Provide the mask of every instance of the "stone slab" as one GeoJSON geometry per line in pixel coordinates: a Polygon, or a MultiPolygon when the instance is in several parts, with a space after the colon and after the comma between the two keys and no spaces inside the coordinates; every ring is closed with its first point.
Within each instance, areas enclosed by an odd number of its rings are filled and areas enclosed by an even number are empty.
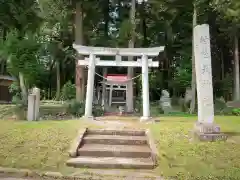
{"type": "Polygon", "coordinates": [[[69,166],[76,167],[95,168],[101,169],[104,168],[112,168],[131,169],[152,169],[154,168],[154,164],[151,158],[125,158],[105,157],[79,157],[77,158],[73,158],[67,161],[67,165],[69,166]]]}
{"type": "Polygon", "coordinates": [[[151,149],[146,145],[142,146],[136,145],[115,145],[97,144],[84,144],[78,151],[78,155],[81,156],[101,157],[123,157],[128,158],[126,157],[133,158],[146,158],[151,157],[151,149]]]}
{"type": "Polygon", "coordinates": [[[144,136],[128,136],[126,139],[126,136],[114,135],[115,136],[109,135],[88,135],[84,137],[83,142],[85,144],[100,144],[117,145],[143,145],[147,144],[147,138],[144,136]]]}
{"type": "Polygon", "coordinates": [[[76,138],[75,138],[70,146],[69,150],[68,151],[70,157],[77,157],[78,150],[82,142],[82,140],[87,130],[86,128],[84,129],[79,130],[76,138]]]}
{"type": "Polygon", "coordinates": [[[106,135],[115,135],[130,136],[145,136],[145,131],[143,130],[124,130],[108,129],[88,129],[87,132],[87,134],[106,135]]]}
{"type": "Polygon", "coordinates": [[[150,130],[146,130],[147,141],[149,146],[151,150],[151,156],[155,164],[156,166],[157,164],[157,162],[159,155],[157,147],[151,134],[150,130]]]}

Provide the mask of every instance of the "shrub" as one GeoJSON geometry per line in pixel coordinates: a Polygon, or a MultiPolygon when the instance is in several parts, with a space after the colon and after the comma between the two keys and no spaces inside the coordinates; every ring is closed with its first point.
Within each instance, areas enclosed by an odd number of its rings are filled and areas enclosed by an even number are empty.
{"type": "Polygon", "coordinates": [[[14,110],[14,114],[15,114],[17,120],[26,120],[27,118],[27,104],[24,103],[21,99],[21,92],[20,87],[17,81],[13,82],[9,87],[9,92],[13,95],[12,98],[12,103],[15,104],[14,110]]]}
{"type": "Polygon", "coordinates": [[[223,109],[221,113],[223,115],[232,115],[233,113],[232,112],[233,108],[231,107],[227,107],[223,109]]]}
{"type": "Polygon", "coordinates": [[[216,114],[223,114],[224,112],[225,109],[226,111],[227,106],[225,102],[220,99],[216,99],[214,105],[214,110],[216,114]]]}
{"type": "Polygon", "coordinates": [[[67,81],[69,82],[65,83],[61,90],[61,100],[70,100],[75,99],[76,93],[76,89],[75,84],[72,84],[71,81],[67,81]]]}
{"type": "Polygon", "coordinates": [[[102,107],[103,106],[97,105],[93,105],[93,116],[97,117],[102,116],[104,115],[104,111],[102,107]]]}
{"type": "Polygon", "coordinates": [[[14,108],[14,114],[16,115],[16,119],[19,120],[26,120],[27,118],[27,105],[22,102],[21,100],[17,100],[16,102],[16,106],[14,108]]]}
{"type": "Polygon", "coordinates": [[[82,102],[77,102],[76,100],[73,100],[68,104],[67,109],[67,113],[68,113],[75,116],[80,117],[84,115],[85,108],[85,104],[82,102]]]}
{"type": "Polygon", "coordinates": [[[9,91],[12,95],[12,101],[15,105],[16,104],[19,102],[20,102],[21,98],[21,92],[20,87],[18,83],[19,82],[13,82],[9,87],[9,91]]]}
{"type": "Polygon", "coordinates": [[[135,112],[137,113],[141,113],[142,111],[142,98],[140,97],[136,97],[135,100],[135,112]]]}
{"type": "Polygon", "coordinates": [[[172,106],[179,106],[180,105],[180,101],[181,101],[179,97],[174,96],[171,98],[171,102],[172,106]]]}
{"type": "Polygon", "coordinates": [[[232,114],[236,116],[240,116],[240,108],[236,108],[232,109],[232,114]]]}

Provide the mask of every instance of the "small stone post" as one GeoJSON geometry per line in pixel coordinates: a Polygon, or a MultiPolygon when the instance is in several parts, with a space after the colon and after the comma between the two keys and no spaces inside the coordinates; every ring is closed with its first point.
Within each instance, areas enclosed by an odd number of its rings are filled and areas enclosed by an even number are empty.
{"type": "Polygon", "coordinates": [[[35,117],[35,108],[36,96],[34,94],[30,94],[29,96],[28,94],[28,104],[27,115],[27,119],[28,121],[32,121],[36,120],[35,117]]]}
{"type": "Polygon", "coordinates": [[[203,24],[204,25],[199,25],[194,28],[194,43],[195,65],[196,73],[197,87],[198,109],[198,120],[194,128],[194,135],[197,136],[200,140],[207,141],[214,141],[218,139],[226,139],[225,135],[220,133],[220,127],[214,124],[214,110],[213,95],[212,76],[211,55],[210,44],[209,25],[203,24]]]}
{"type": "Polygon", "coordinates": [[[34,94],[36,96],[35,101],[35,120],[38,120],[39,119],[39,115],[40,103],[40,89],[36,87],[34,89],[33,87],[32,94],[34,94]]]}

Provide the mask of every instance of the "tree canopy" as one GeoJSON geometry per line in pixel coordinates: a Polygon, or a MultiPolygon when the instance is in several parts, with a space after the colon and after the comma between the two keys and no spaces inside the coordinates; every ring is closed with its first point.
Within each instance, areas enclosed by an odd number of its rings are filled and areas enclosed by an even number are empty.
{"type": "MultiPolygon", "coordinates": [[[[142,47],[167,46],[163,57],[159,57],[160,67],[150,76],[151,84],[151,100],[157,100],[162,89],[168,89],[172,96],[181,96],[187,88],[191,87],[192,71],[192,46],[193,16],[196,12],[196,20],[197,24],[206,23],[210,25],[212,59],[213,71],[214,95],[217,97],[224,96],[226,100],[239,99],[239,66],[239,54],[238,52],[240,20],[240,2],[236,0],[229,1],[219,0],[153,0],[143,1],[141,4],[136,2],[135,23],[136,27],[132,35],[132,24],[130,20],[130,10],[132,5],[130,0],[94,0],[90,1],[84,0],[36,0],[21,0],[17,1],[11,0],[1,0],[0,13],[0,31],[1,43],[0,50],[1,54],[0,61],[1,64],[0,73],[9,73],[19,78],[19,73],[24,76],[24,83],[27,88],[35,85],[41,88],[45,93],[46,98],[60,98],[60,90],[66,83],[70,81],[74,84],[75,74],[75,52],[72,47],[78,32],[82,44],[93,46],[126,47],[133,34],[135,38],[134,47],[142,47]]],[[[118,71],[126,73],[126,70],[121,69],[118,71]]],[[[96,71],[102,72],[101,68],[96,71]]]]}

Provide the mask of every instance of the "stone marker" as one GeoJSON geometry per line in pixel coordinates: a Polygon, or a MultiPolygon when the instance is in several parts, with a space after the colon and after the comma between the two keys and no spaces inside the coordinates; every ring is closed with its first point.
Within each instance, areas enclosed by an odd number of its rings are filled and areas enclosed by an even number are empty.
{"type": "Polygon", "coordinates": [[[160,99],[160,105],[165,114],[169,113],[172,109],[171,103],[171,99],[168,91],[166,90],[162,90],[162,95],[160,99]]]}
{"type": "Polygon", "coordinates": [[[32,94],[34,94],[36,96],[35,103],[35,120],[38,120],[39,119],[39,115],[40,103],[40,89],[36,87],[34,89],[33,87],[32,94]]]}
{"type": "Polygon", "coordinates": [[[29,96],[28,94],[28,105],[27,116],[27,120],[30,121],[34,121],[35,119],[35,100],[36,96],[34,94],[30,94],[29,96]]]}
{"type": "Polygon", "coordinates": [[[33,121],[38,120],[39,116],[40,100],[40,89],[35,87],[34,89],[33,87],[31,94],[29,94],[28,98],[28,102],[27,119],[29,121],[33,121]]]}
{"type": "Polygon", "coordinates": [[[226,135],[220,133],[220,127],[214,124],[214,108],[213,97],[212,74],[211,57],[210,44],[209,25],[203,24],[204,25],[199,25],[194,28],[194,50],[195,58],[196,78],[197,82],[198,116],[198,121],[194,127],[194,133],[200,140],[209,141],[222,140],[226,140],[226,135]]]}

